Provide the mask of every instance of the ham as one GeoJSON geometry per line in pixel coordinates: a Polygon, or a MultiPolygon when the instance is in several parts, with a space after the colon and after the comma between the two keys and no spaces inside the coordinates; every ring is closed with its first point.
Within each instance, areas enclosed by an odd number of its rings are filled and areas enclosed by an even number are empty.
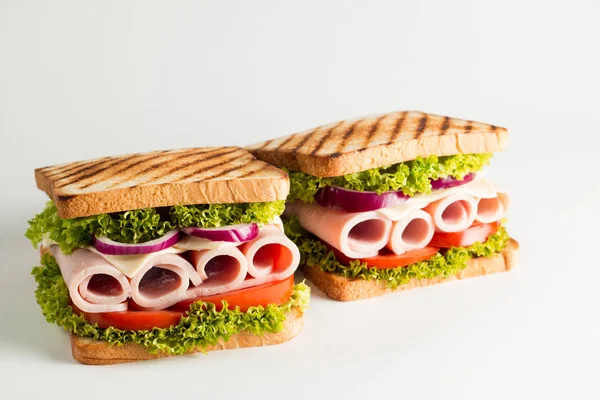
{"type": "Polygon", "coordinates": [[[200,285],[201,279],[191,264],[180,255],[171,253],[161,253],[148,258],[133,277],[130,282],[131,288],[131,296],[135,303],[145,309],[152,310],[158,310],[166,308],[186,298],[186,292],[191,281],[193,285],[200,285]]]}
{"type": "Polygon", "coordinates": [[[300,202],[289,204],[290,212],[297,216],[302,227],[325,241],[330,245],[341,251],[346,256],[352,258],[366,258],[375,256],[388,242],[392,224],[390,219],[377,211],[354,213],[346,213],[317,205],[300,202]]]}
{"type": "Polygon", "coordinates": [[[298,248],[291,240],[287,238],[279,225],[268,225],[261,229],[258,236],[253,240],[240,245],[240,250],[246,258],[248,267],[248,277],[241,284],[239,288],[243,288],[257,285],[269,282],[282,280],[287,278],[293,274],[299,265],[300,261],[300,254],[298,248]]]}
{"type": "Polygon", "coordinates": [[[435,229],[431,215],[422,210],[414,210],[403,218],[393,223],[390,238],[387,247],[396,254],[399,255],[411,250],[420,249],[426,247],[429,243],[434,235],[435,229]]]}
{"type": "Polygon", "coordinates": [[[467,194],[458,192],[450,195],[440,200],[434,202],[426,206],[423,210],[431,215],[435,227],[437,231],[446,232],[458,232],[467,229],[475,220],[477,213],[477,202],[474,197],[467,194]]]}
{"type": "Polygon", "coordinates": [[[235,290],[244,280],[248,271],[248,264],[246,258],[237,247],[224,247],[219,249],[210,250],[194,251],[190,252],[190,259],[202,281],[199,285],[188,290],[186,294],[187,298],[191,298],[201,296],[208,296],[235,290]]]}
{"type": "Polygon", "coordinates": [[[504,204],[500,197],[497,197],[484,199],[484,198],[478,200],[477,204],[477,208],[475,220],[482,223],[489,223],[499,221],[503,217],[504,213],[504,204]]]}
{"type": "Polygon", "coordinates": [[[71,299],[74,305],[84,312],[96,313],[105,312],[126,311],[128,307],[126,300],[130,294],[130,284],[126,277],[103,258],[85,249],[77,249],[70,255],[64,255],[57,245],[51,245],[50,250],[60,268],[62,276],[68,288],[71,299]]]}

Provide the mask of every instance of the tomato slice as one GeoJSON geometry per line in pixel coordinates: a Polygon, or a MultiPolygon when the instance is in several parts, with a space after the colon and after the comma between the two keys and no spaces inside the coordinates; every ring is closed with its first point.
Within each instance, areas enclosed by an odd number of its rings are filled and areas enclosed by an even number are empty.
{"type": "Polygon", "coordinates": [[[395,253],[381,254],[377,256],[369,258],[360,259],[361,262],[366,262],[369,267],[383,269],[402,267],[421,261],[430,259],[433,256],[438,253],[439,248],[431,246],[424,247],[426,248],[412,250],[397,256],[395,253]]]}
{"type": "MultiPolygon", "coordinates": [[[[379,255],[373,257],[357,259],[360,261],[367,263],[368,267],[383,269],[402,267],[421,261],[429,259],[439,251],[439,248],[431,246],[420,249],[412,250],[400,255],[389,252],[382,251],[379,255]]],[[[342,252],[323,241],[322,242],[334,253],[336,260],[343,264],[348,264],[353,260],[357,260],[344,255],[342,252]]]]}
{"type": "Polygon", "coordinates": [[[172,310],[183,311],[187,311],[192,303],[200,300],[216,304],[216,308],[220,311],[222,308],[222,300],[226,300],[228,304],[228,309],[234,309],[237,305],[244,313],[249,307],[261,305],[265,307],[269,304],[275,304],[279,305],[288,301],[292,293],[294,285],[294,277],[293,275],[281,281],[271,282],[260,285],[211,296],[198,297],[180,302],[171,307],[172,310]]]}
{"type": "Polygon", "coordinates": [[[476,223],[465,230],[460,232],[447,233],[443,232],[436,232],[433,237],[430,245],[442,248],[459,247],[463,247],[470,246],[476,242],[485,242],[489,236],[493,234],[498,230],[500,223],[498,222],[491,223],[476,223]]]}
{"type": "Polygon", "coordinates": [[[99,327],[104,328],[112,327],[123,330],[149,330],[153,328],[166,328],[178,324],[183,313],[179,311],[164,310],[154,311],[125,311],[119,312],[91,313],[80,311],[73,303],[72,306],[75,312],[83,315],[86,320],[92,323],[97,323],[99,327]]]}
{"type": "Polygon", "coordinates": [[[166,328],[178,324],[184,312],[188,310],[191,304],[200,300],[215,303],[218,311],[222,309],[222,300],[227,300],[229,310],[239,306],[241,311],[245,312],[251,306],[274,304],[282,304],[289,300],[294,286],[294,275],[284,280],[273,282],[212,296],[200,297],[180,302],[166,310],[150,311],[145,311],[131,301],[129,303],[131,310],[120,312],[92,313],[84,312],[71,303],[72,308],[77,314],[81,314],[88,322],[97,323],[99,327],[104,328],[112,327],[124,330],[148,330],[154,328],[166,328]]]}

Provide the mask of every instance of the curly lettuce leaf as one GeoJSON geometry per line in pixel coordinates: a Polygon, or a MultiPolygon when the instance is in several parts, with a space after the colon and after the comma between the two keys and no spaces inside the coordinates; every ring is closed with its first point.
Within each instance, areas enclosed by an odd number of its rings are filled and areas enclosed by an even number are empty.
{"type": "Polygon", "coordinates": [[[177,226],[182,227],[218,227],[243,223],[248,223],[255,222],[261,225],[267,224],[275,218],[283,213],[285,206],[285,200],[278,201],[249,203],[227,204],[193,205],[180,205],[171,207],[170,213],[172,222],[177,226]]]}
{"type": "Polygon", "coordinates": [[[359,191],[373,191],[380,194],[387,191],[401,191],[410,197],[418,193],[431,193],[431,180],[453,176],[460,179],[472,172],[478,171],[488,164],[492,156],[491,152],[482,154],[461,154],[443,157],[432,156],[425,158],[418,157],[414,160],[385,167],[376,168],[342,176],[322,178],[295,171],[288,171],[290,178],[290,193],[287,201],[292,201],[297,199],[307,202],[314,202],[314,196],[320,188],[327,186],[337,186],[359,191]]]}
{"type": "Polygon", "coordinates": [[[466,267],[469,259],[476,257],[487,257],[497,254],[503,250],[509,238],[508,234],[502,225],[495,234],[489,236],[485,243],[477,242],[468,247],[453,247],[442,253],[438,253],[428,260],[415,263],[405,267],[382,269],[368,267],[366,263],[355,260],[346,265],[337,261],[333,252],[328,249],[324,244],[305,231],[300,225],[297,218],[293,217],[288,220],[284,221],[285,233],[299,248],[301,256],[301,265],[317,266],[325,271],[335,273],[350,278],[357,278],[369,280],[379,280],[385,282],[387,287],[395,289],[414,278],[419,279],[439,277],[447,277],[455,275],[466,267]]]}
{"type": "Polygon", "coordinates": [[[29,221],[29,228],[24,235],[36,246],[42,241],[43,235],[47,234],[48,238],[58,243],[63,253],[69,254],[76,248],[91,244],[92,236],[106,236],[112,240],[123,243],[142,243],[162,236],[175,227],[170,221],[163,218],[155,208],[133,210],[121,213],[103,214],[93,216],[69,219],[59,218],[57,208],[54,202],[49,201],[42,212],[29,221]]]}
{"type": "Polygon", "coordinates": [[[296,284],[289,300],[281,305],[270,304],[266,307],[259,306],[251,307],[244,313],[237,307],[232,310],[228,309],[226,300],[222,302],[223,308],[218,312],[214,303],[196,302],[181,319],[178,325],[167,328],[155,328],[151,330],[132,331],[109,328],[104,329],[87,321],[81,316],[76,314],[70,306],[68,289],[62,278],[58,264],[50,254],[42,255],[41,265],[33,268],[32,273],[37,283],[36,298],[47,321],[58,325],[78,336],[107,341],[110,345],[120,345],[128,343],[140,344],[153,353],[162,352],[169,354],[182,354],[194,350],[203,350],[207,347],[216,344],[220,338],[226,340],[243,330],[258,335],[268,332],[278,332],[282,330],[286,315],[293,307],[298,307],[303,311],[309,306],[310,288],[303,283],[296,284]]]}
{"type": "Polygon", "coordinates": [[[220,204],[188,206],[176,206],[164,209],[151,208],[134,210],[120,213],[102,214],[93,216],[69,219],[63,219],[58,216],[57,208],[54,202],[49,201],[42,212],[29,221],[29,228],[25,234],[35,247],[41,242],[45,234],[52,240],[58,243],[63,253],[70,254],[74,249],[90,245],[93,236],[105,236],[112,240],[122,243],[142,243],[162,236],[170,230],[175,228],[192,226],[203,227],[215,227],[253,222],[264,224],[268,223],[284,211],[285,201],[278,201],[258,203],[220,204]]]}

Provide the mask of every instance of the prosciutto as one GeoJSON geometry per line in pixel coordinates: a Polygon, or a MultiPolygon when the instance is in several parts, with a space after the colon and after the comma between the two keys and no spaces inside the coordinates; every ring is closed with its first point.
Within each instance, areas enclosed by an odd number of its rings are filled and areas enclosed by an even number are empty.
{"type": "Polygon", "coordinates": [[[189,289],[186,294],[187,299],[200,296],[208,296],[226,292],[237,289],[247,276],[248,268],[248,263],[246,258],[237,247],[224,247],[219,249],[195,251],[190,252],[190,261],[195,268],[202,282],[195,287],[189,289]]]}
{"type": "Polygon", "coordinates": [[[474,197],[465,193],[455,193],[439,200],[431,203],[423,209],[431,215],[436,231],[445,232],[458,232],[467,229],[475,220],[477,213],[477,202],[474,197]]]}
{"type": "Polygon", "coordinates": [[[128,309],[127,299],[131,291],[129,282],[125,275],[116,269],[103,258],[86,249],[77,249],[70,255],[64,255],[57,245],[52,245],[49,250],[58,264],[63,278],[68,288],[73,304],[83,311],[93,313],[105,312],[124,311],[128,309]]]}
{"type": "Polygon", "coordinates": [[[300,202],[296,202],[289,205],[289,212],[297,216],[302,227],[328,243],[350,258],[366,258],[375,256],[388,243],[392,224],[391,220],[377,211],[353,213],[348,213],[335,210],[318,205],[300,202]]]}
{"type": "Polygon", "coordinates": [[[270,225],[264,227],[260,230],[259,235],[253,240],[240,245],[240,250],[246,258],[248,267],[248,277],[241,283],[240,288],[248,287],[274,281],[282,280],[287,278],[292,275],[299,265],[300,261],[300,254],[296,245],[289,239],[285,235],[279,225],[270,225]]]}
{"type": "Polygon", "coordinates": [[[397,221],[393,222],[390,238],[388,242],[387,247],[396,254],[399,255],[411,250],[420,249],[426,247],[429,243],[434,235],[435,229],[431,215],[422,210],[414,210],[404,217],[397,221]]]}
{"type": "Polygon", "coordinates": [[[189,286],[190,282],[194,285],[199,285],[201,282],[201,278],[193,267],[188,261],[178,254],[168,253],[162,253],[148,258],[133,277],[130,282],[131,288],[131,296],[135,303],[147,310],[158,310],[166,308],[186,298],[186,292],[189,286]]]}

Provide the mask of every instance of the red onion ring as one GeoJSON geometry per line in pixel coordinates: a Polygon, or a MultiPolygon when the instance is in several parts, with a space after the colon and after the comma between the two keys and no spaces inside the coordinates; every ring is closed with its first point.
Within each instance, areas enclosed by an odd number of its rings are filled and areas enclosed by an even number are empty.
{"type": "Polygon", "coordinates": [[[180,230],[173,230],[159,238],[147,242],[136,244],[129,244],[116,242],[106,237],[93,237],[93,246],[101,253],[109,255],[132,255],[153,253],[170,247],[177,243],[180,239],[180,230]]]}
{"type": "MultiPolygon", "coordinates": [[[[315,196],[315,202],[321,206],[345,212],[362,212],[371,211],[400,204],[407,200],[410,196],[405,195],[402,191],[391,191],[380,194],[370,191],[358,191],[335,186],[327,186],[320,189],[315,196]]],[[[471,181],[475,178],[475,173],[469,173],[461,181],[451,176],[431,181],[432,189],[435,190],[445,189],[462,185],[471,181]]]]}
{"type": "Polygon", "coordinates": [[[405,195],[400,191],[392,191],[379,194],[375,192],[365,191],[357,191],[335,186],[327,186],[320,189],[315,196],[315,202],[321,206],[347,212],[359,212],[370,211],[392,206],[403,202],[410,197],[405,195]]]}
{"type": "Polygon", "coordinates": [[[445,189],[454,187],[462,185],[472,181],[475,177],[476,173],[471,173],[464,176],[462,180],[459,180],[451,176],[431,181],[431,185],[433,190],[445,189]]]}
{"type": "Polygon", "coordinates": [[[182,231],[193,236],[214,241],[235,242],[244,242],[252,240],[258,236],[259,232],[259,226],[255,223],[251,223],[247,224],[241,224],[215,228],[200,228],[196,227],[182,228],[182,231]]]}

